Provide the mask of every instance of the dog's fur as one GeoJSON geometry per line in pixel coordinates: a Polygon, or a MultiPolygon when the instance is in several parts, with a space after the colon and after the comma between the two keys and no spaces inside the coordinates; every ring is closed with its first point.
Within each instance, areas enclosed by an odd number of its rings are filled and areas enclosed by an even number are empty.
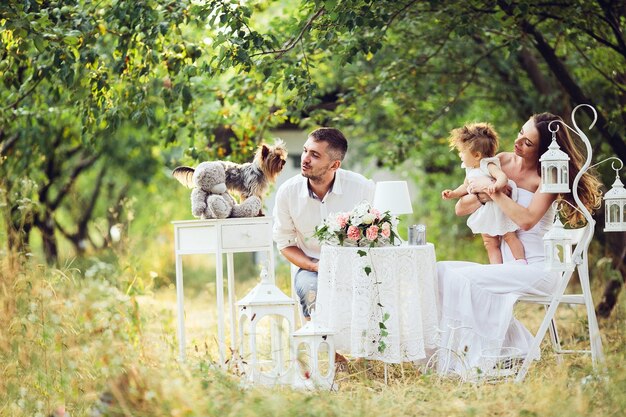
{"type": "MultiPolygon", "coordinates": [[[[229,191],[237,192],[240,196],[240,201],[244,201],[251,196],[255,196],[262,200],[269,188],[283,168],[286,162],[288,153],[283,140],[277,139],[273,145],[261,144],[256,153],[253,161],[241,164],[234,163],[229,161],[218,161],[224,166],[226,173],[226,186],[229,191]]],[[[192,180],[194,168],[182,166],[176,168],[173,173],[174,177],[184,184],[191,187],[193,184],[192,180]]]]}
{"type": "Polygon", "coordinates": [[[274,181],[285,165],[287,157],[287,152],[284,142],[278,139],[272,147],[265,144],[260,145],[256,153],[253,161],[241,164],[237,164],[229,161],[219,161],[223,164],[226,171],[226,185],[229,190],[238,192],[241,196],[241,199],[245,199],[253,195],[263,199],[269,187],[274,181]]]}

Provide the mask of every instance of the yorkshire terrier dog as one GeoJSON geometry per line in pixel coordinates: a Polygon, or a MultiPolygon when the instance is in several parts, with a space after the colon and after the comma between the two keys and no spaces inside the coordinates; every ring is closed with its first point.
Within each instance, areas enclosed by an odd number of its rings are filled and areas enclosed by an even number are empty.
{"type": "MultiPolygon", "coordinates": [[[[283,140],[277,139],[272,147],[262,143],[258,148],[253,161],[239,164],[228,161],[217,161],[223,164],[226,171],[226,186],[228,191],[239,193],[241,202],[251,196],[256,196],[262,200],[269,188],[285,165],[288,153],[283,140]]],[[[194,168],[182,166],[176,168],[173,173],[174,177],[184,184],[191,184],[194,168]]],[[[262,210],[258,215],[263,215],[262,210]]]]}

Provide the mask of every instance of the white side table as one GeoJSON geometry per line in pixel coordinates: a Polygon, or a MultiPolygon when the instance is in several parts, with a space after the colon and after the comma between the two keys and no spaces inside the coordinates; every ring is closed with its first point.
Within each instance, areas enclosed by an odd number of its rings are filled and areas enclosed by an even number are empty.
{"type": "Polygon", "coordinates": [[[248,252],[267,252],[269,279],[274,284],[274,263],[272,233],[272,217],[256,217],[252,218],[238,218],[202,220],[174,221],[176,269],[177,306],[178,324],[179,356],[181,360],[185,360],[185,322],[183,283],[183,266],[182,259],[183,255],[200,254],[216,254],[216,287],[218,330],[218,345],[220,365],[225,366],[225,354],[223,272],[223,253],[227,256],[228,299],[230,306],[231,347],[235,349],[237,345],[236,341],[234,276],[233,253],[248,252]]]}

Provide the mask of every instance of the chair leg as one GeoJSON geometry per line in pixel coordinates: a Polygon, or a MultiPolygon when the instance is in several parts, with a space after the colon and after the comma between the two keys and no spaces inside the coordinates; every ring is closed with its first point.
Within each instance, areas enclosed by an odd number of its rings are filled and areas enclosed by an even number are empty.
{"type": "Polygon", "coordinates": [[[587,314],[592,360],[594,367],[595,368],[598,363],[604,363],[604,358],[601,337],[591,293],[588,270],[587,260],[585,256],[582,263],[578,268],[578,272],[583,294],[587,314]]]}
{"type": "MultiPolygon", "coordinates": [[[[556,358],[557,364],[561,364],[563,360],[561,353],[561,345],[555,318],[553,318],[550,323],[549,329],[551,341],[556,358]]],[[[547,306],[545,306],[545,307],[547,311],[547,306]]]]}
{"type": "Polygon", "coordinates": [[[515,382],[522,382],[528,371],[533,360],[533,357],[538,355],[540,351],[540,345],[551,323],[559,303],[559,300],[553,300],[549,307],[547,312],[532,342],[528,352],[516,377],[515,382]]]}
{"type": "Polygon", "coordinates": [[[553,298],[547,310],[547,312],[532,342],[528,352],[516,377],[515,382],[522,382],[526,375],[535,356],[539,356],[540,350],[540,345],[549,327],[553,321],[557,308],[560,303],[561,297],[564,292],[573,271],[569,271],[562,276],[558,288],[555,293],[559,295],[553,298]]]}

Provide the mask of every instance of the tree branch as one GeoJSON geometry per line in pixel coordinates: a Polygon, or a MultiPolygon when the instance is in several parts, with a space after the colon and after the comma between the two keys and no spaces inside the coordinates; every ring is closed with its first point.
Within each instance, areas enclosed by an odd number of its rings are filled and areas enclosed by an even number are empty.
{"type": "Polygon", "coordinates": [[[94,189],[86,206],[82,211],[82,214],[78,223],[78,230],[80,231],[86,229],[87,225],[91,219],[98,198],[101,190],[103,181],[107,170],[107,166],[105,163],[102,168],[98,174],[94,189]]]}
{"type": "Polygon", "coordinates": [[[617,82],[600,68],[591,60],[579,46],[578,44],[574,43],[573,44],[576,49],[580,54],[588,63],[592,67],[603,77],[615,87],[618,91],[622,93],[626,93],[626,89],[625,89],[617,82]]]}
{"type": "Polygon", "coordinates": [[[289,51],[295,47],[300,39],[301,39],[308,28],[312,25],[313,21],[323,14],[326,10],[322,7],[312,16],[311,16],[298,35],[294,38],[289,41],[283,49],[277,50],[272,50],[265,52],[261,52],[249,55],[251,57],[269,54],[276,54],[280,57],[285,53],[289,51]]]}
{"type": "Polygon", "coordinates": [[[382,31],[383,35],[391,25],[398,15],[410,8],[413,5],[419,1],[417,0],[412,0],[392,14],[382,31]]]}
{"type": "MultiPolygon", "coordinates": [[[[535,46],[546,62],[549,68],[570,97],[574,102],[579,104],[586,103],[594,106],[594,102],[590,97],[586,96],[580,87],[573,78],[568,70],[559,58],[554,50],[535,26],[525,19],[520,19],[519,24],[524,33],[529,34],[534,40],[535,46]]],[[[600,110],[597,114],[598,119],[596,125],[601,133],[608,141],[614,151],[622,160],[626,159],[626,144],[621,136],[617,133],[612,133],[608,127],[608,122],[604,114],[600,110]]],[[[508,14],[513,16],[511,8],[505,1],[499,0],[498,3],[502,10],[508,14]]]]}
{"type": "Polygon", "coordinates": [[[61,188],[54,201],[50,205],[50,209],[55,210],[60,204],[81,172],[92,165],[96,162],[100,155],[96,154],[91,156],[84,159],[77,164],[66,182],[61,188]]]}
{"type": "Polygon", "coordinates": [[[16,101],[2,109],[3,111],[11,109],[15,109],[19,103],[34,91],[34,90],[43,79],[43,77],[35,80],[34,84],[26,91],[25,90],[24,94],[17,98],[16,101]]]}
{"type": "Polygon", "coordinates": [[[615,38],[619,45],[621,50],[621,54],[626,57],[626,41],[621,30],[620,23],[620,18],[623,19],[623,16],[618,17],[614,16],[614,15],[608,4],[602,1],[598,1],[599,4],[604,13],[605,19],[609,25],[614,34],[615,38]]]}
{"type": "Polygon", "coordinates": [[[1,142],[0,143],[0,156],[2,156],[6,154],[15,144],[20,135],[16,134],[1,142]]]}

